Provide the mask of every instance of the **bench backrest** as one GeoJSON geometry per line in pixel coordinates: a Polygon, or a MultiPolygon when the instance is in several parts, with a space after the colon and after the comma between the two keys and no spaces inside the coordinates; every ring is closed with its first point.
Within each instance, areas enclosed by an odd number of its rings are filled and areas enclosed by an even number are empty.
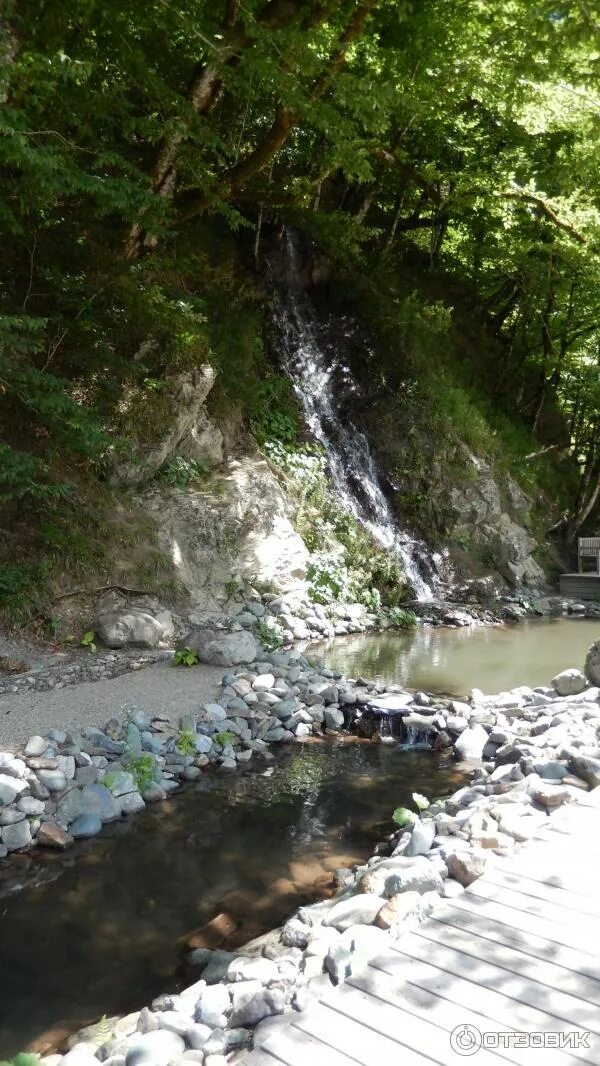
{"type": "Polygon", "coordinates": [[[590,552],[593,554],[600,552],[600,537],[585,537],[578,539],[578,554],[581,555],[590,552]]]}

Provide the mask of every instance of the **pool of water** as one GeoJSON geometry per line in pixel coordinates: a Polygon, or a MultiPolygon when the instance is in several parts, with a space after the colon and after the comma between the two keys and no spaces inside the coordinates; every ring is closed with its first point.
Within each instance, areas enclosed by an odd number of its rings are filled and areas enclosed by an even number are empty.
{"type": "Polygon", "coordinates": [[[351,677],[362,676],[387,682],[396,682],[411,689],[465,697],[474,686],[490,694],[525,684],[533,686],[547,684],[556,673],[569,667],[583,667],[587,651],[592,642],[600,638],[600,621],[556,619],[545,619],[492,627],[468,627],[459,629],[419,627],[412,630],[341,637],[319,645],[318,650],[329,667],[351,677]]]}
{"type": "Polygon", "coordinates": [[[191,939],[198,945],[210,935],[214,947],[222,934],[224,947],[236,947],[283,922],[298,904],[327,894],[334,868],[366,859],[378,839],[393,827],[388,817],[395,806],[409,803],[413,790],[435,797],[450,793],[464,781],[464,773],[445,756],[347,740],[293,746],[265,776],[254,772],[244,776],[208,775],[176,797],[108,830],[99,840],[82,843],[50,864],[25,855],[18,858],[23,882],[35,879],[40,883],[0,897],[0,1060],[27,1048],[43,1051],[60,1045],[66,1035],[92,1020],[141,1007],[161,991],[176,988],[182,981],[182,962],[191,939]]]}

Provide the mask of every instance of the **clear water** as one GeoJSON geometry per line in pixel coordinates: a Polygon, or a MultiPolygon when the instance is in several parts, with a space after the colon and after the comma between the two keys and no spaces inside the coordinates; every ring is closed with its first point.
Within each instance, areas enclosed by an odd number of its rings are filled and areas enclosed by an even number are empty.
{"type": "Polygon", "coordinates": [[[344,420],[340,412],[340,393],[357,393],[358,387],[343,359],[345,322],[342,316],[337,316],[332,332],[338,339],[334,351],[326,347],[321,335],[328,324],[321,321],[306,296],[300,280],[301,272],[293,233],[287,231],[285,237],[284,264],[275,289],[273,313],[279,336],[280,358],[303,408],[307,426],[314,438],[324,449],[333,486],[343,508],[368,529],[379,544],[397,555],[417,598],[423,600],[431,599],[431,583],[435,580],[436,572],[434,557],[425,544],[399,529],[388,501],[382,489],[367,438],[354,424],[344,420]]]}
{"type": "Polygon", "coordinates": [[[592,642],[600,638],[600,621],[549,619],[495,627],[472,627],[457,629],[422,627],[407,631],[339,637],[317,647],[329,667],[351,677],[363,676],[391,683],[396,682],[409,689],[466,697],[474,686],[490,694],[523,685],[546,685],[557,672],[570,667],[583,667],[587,651],[592,642]]]}
{"type": "Polygon", "coordinates": [[[398,747],[348,741],[294,745],[281,759],[270,776],[207,776],[180,796],[107,830],[105,836],[78,846],[49,865],[34,857],[19,857],[17,880],[41,882],[0,898],[0,1060],[27,1048],[44,1051],[61,1045],[67,1035],[88,1022],[141,1007],[159,993],[186,983],[182,963],[192,934],[218,915],[226,915],[233,931],[222,947],[236,947],[283,922],[299,904],[327,894],[334,868],[364,860],[392,825],[388,816],[397,804],[408,804],[414,789],[432,797],[447,794],[463,782],[463,774],[451,761],[430,752],[401,752],[398,747]]]}

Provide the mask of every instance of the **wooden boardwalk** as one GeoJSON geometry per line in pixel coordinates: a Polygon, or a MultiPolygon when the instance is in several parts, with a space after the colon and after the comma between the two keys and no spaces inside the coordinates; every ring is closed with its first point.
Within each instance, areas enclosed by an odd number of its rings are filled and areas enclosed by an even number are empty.
{"type": "Polygon", "coordinates": [[[583,1063],[600,1064],[600,787],[548,818],[548,824],[513,858],[493,857],[493,866],[460,897],[437,907],[434,916],[390,945],[389,949],[341,986],[333,987],[327,977],[317,979],[318,999],[306,1011],[270,1019],[257,1030],[255,1048],[242,1059],[242,1066],[412,1066],[459,1066],[469,1061],[475,1066],[579,1066],[583,1063]],[[518,1034],[537,1034],[538,1047],[526,1046],[518,1034]],[[458,1025],[456,1035],[465,1051],[454,1050],[450,1038],[458,1025]],[[571,1047],[558,1043],[571,1038],[571,1047]]]}

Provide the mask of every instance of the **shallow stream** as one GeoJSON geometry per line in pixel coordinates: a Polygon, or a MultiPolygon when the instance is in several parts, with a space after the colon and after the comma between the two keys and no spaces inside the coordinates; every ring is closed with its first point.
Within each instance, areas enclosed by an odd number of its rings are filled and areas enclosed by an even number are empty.
{"type": "MultiPolygon", "coordinates": [[[[450,793],[464,781],[464,771],[447,756],[388,745],[342,739],[296,745],[281,753],[266,774],[254,771],[244,775],[208,774],[169,801],[108,828],[100,839],[76,845],[69,853],[42,858],[34,853],[15,856],[0,884],[0,1060],[30,1047],[43,1052],[61,1045],[68,1034],[103,1015],[123,1014],[149,1002],[159,993],[190,982],[182,963],[190,945],[234,948],[279,925],[300,905],[330,892],[332,870],[367,859],[377,841],[391,829],[390,815],[396,805],[409,805],[414,790],[433,798],[450,793]]],[[[523,684],[546,684],[559,669],[582,665],[589,644],[600,636],[599,622],[557,620],[494,628],[430,629],[338,639],[318,648],[330,667],[350,676],[362,675],[425,690],[462,696],[474,686],[493,692],[523,684]]]]}
{"type": "Polygon", "coordinates": [[[409,803],[414,790],[433,796],[447,794],[463,782],[463,773],[452,761],[424,751],[406,752],[397,747],[347,740],[297,745],[281,756],[270,775],[206,775],[198,785],[188,785],[180,795],[108,830],[97,840],[78,846],[49,865],[34,857],[20,856],[24,881],[38,874],[41,883],[0,898],[0,1060],[30,1047],[43,1051],[61,1044],[69,1033],[92,1020],[141,1007],[162,991],[173,990],[184,981],[183,961],[194,930],[199,930],[193,943],[217,946],[222,932],[224,948],[239,946],[286,920],[298,904],[326,895],[334,868],[367,859],[377,841],[393,827],[389,817],[395,806],[409,803]]]}

